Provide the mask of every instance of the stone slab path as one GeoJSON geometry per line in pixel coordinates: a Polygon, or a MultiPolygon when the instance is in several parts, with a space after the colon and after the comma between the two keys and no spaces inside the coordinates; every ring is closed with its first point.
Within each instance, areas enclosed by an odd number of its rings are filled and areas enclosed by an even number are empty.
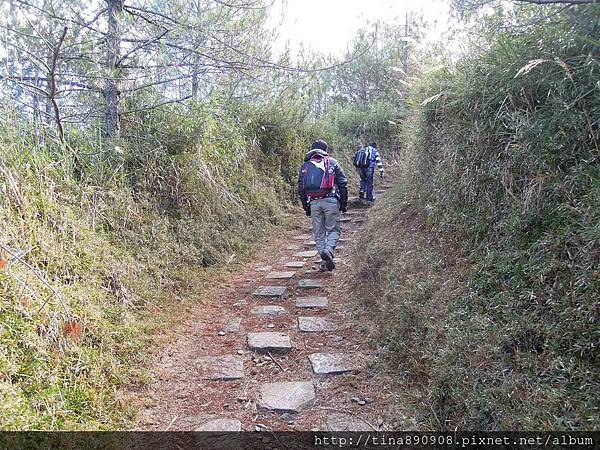
{"type": "Polygon", "coordinates": [[[386,430],[387,396],[395,395],[384,387],[391,384],[370,368],[377,351],[366,337],[348,308],[348,299],[339,293],[339,274],[352,261],[353,237],[368,210],[356,208],[342,217],[342,245],[336,249],[336,271],[323,273],[318,270],[320,260],[315,249],[309,219],[299,215],[296,231],[271,240],[267,249],[249,266],[232,275],[222,289],[205,307],[192,312],[174,341],[157,356],[157,378],[147,394],[145,405],[137,421],[136,429],[147,430],[249,431],[322,430],[386,430]]]}

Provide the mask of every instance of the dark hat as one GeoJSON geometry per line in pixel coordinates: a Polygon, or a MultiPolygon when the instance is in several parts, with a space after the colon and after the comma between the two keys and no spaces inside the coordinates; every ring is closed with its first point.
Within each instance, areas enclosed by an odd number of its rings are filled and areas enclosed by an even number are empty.
{"type": "Polygon", "coordinates": [[[324,140],[318,139],[313,142],[311,146],[311,150],[319,149],[322,150],[326,151],[328,148],[328,144],[324,140]]]}

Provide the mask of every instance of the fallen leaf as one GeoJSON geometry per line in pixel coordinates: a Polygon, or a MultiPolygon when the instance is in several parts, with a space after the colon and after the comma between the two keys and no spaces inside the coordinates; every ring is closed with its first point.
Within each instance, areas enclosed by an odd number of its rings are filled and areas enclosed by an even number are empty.
{"type": "Polygon", "coordinates": [[[74,339],[79,339],[82,335],[82,328],[81,324],[74,320],[65,323],[63,327],[63,332],[65,336],[70,337],[74,339]]]}

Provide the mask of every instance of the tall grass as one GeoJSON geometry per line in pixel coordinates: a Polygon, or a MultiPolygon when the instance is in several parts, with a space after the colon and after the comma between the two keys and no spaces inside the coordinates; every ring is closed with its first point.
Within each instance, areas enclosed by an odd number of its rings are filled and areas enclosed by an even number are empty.
{"type": "Polygon", "coordinates": [[[403,324],[383,331],[403,373],[420,375],[409,383],[416,389],[413,397],[423,427],[486,429],[598,429],[598,364],[600,275],[600,153],[599,146],[600,96],[600,31],[598,6],[571,8],[544,20],[547,11],[528,9],[525,15],[510,19],[517,28],[507,28],[508,18],[496,17],[481,30],[483,46],[473,50],[453,68],[441,69],[426,76],[415,85],[411,96],[412,112],[404,127],[400,184],[390,202],[379,207],[371,227],[384,229],[380,234],[366,234],[361,244],[365,262],[359,270],[378,269],[366,295],[383,316],[390,306],[403,324]],[[391,239],[401,220],[394,215],[401,204],[421,217],[419,232],[430,234],[432,241],[453,239],[460,245],[428,245],[403,234],[412,250],[439,262],[435,271],[397,248],[395,255],[381,250],[385,238],[391,239]],[[463,289],[445,289],[454,279],[463,281],[463,289]]]}
{"type": "Polygon", "coordinates": [[[144,382],[152,331],[167,325],[170,314],[192,301],[199,305],[205,282],[216,268],[238,261],[252,249],[256,240],[280,223],[293,193],[292,176],[312,135],[307,123],[295,123],[238,105],[198,105],[189,110],[175,108],[142,114],[124,128],[124,139],[111,142],[92,139],[90,133],[71,134],[68,146],[40,142],[33,131],[17,122],[3,124],[0,135],[0,241],[9,251],[0,251],[0,410],[0,429],[112,429],[126,427],[135,411],[124,397],[125,386],[144,382]]]}

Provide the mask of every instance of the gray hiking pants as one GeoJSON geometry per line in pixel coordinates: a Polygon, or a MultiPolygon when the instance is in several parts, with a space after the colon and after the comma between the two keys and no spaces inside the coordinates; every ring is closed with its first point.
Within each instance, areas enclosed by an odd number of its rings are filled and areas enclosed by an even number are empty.
{"type": "Polygon", "coordinates": [[[313,199],[310,203],[313,231],[317,250],[320,254],[324,249],[328,249],[333,253],[341,233],[340,224],[340,213],[337,199],[334,196],[320,199],[313,199]]]}

